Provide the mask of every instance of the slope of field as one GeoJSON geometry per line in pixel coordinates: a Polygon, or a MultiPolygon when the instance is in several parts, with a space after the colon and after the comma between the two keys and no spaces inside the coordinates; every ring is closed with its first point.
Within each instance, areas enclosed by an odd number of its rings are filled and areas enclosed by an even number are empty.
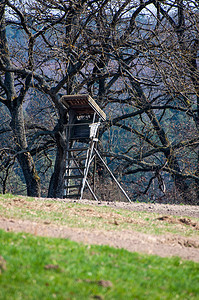
{"type": "Polygon", "coordinates": [[[68,238],[75,241],[87,244],[109,245],[119,248],[123,248],[133,252],[137,252],[151,254],[155,254],[163,257],[170,256],[178,256],[184,259],[191,260],[199,262],[199,207],[195,206],[185,206],[136,203],[99,203],[87,200],[77,201],[65,201],[52,199],[32,198],[17,196],[6,195],[0,197],[0,228],[7,231],[26,232],[41,236],[68,238]]]}

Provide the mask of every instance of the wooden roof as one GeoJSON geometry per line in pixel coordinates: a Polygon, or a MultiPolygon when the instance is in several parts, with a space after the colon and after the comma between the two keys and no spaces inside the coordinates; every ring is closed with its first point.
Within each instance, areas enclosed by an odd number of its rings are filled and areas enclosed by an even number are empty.
{"type": "Polygon", "coordinates": [[[106,115],[98,105],[92,98],[92,97],[86,94],[79,94],[77,95],[65,95],[61,97],[60,101],[62,102],[64,106],[75,111],[77,115],[93,114],[96,112],[98,116],[102,118],[104,120],[106,120],[106,115]]]}

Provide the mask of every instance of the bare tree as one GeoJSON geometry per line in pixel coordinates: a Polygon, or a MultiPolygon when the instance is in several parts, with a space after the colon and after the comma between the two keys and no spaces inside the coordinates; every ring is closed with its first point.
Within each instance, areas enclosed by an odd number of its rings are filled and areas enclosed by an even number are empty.
{"type": "MultiPolygon", "coordinates": [[[[1,77],[0,79],[1,93],[0,101],[7,106],[10,112],[11,119],[10,126],[12,129],[15,141],[15,149],[17,153],[17,158],[23,171],[27,186],[27,191],[28,195],[36,196],[40,195],[40,181],[36,171],[34,163],[31,155],[28,149],[27,141],[25,131],[23,111],[23,101],[31,81],[31,72],[28,76],[28,73],[22,86],[17,88],[15,82],[15,75],[17,75],[17,72],[13,72],[14,67],[9,54],[9,49],[6,34],[5,11],[5,7],[8,1],[0,0],[0,51],[1,55],[0,59],[1,77]]],[[[31,62],[29,62],[29,66],[31,69],[31,62]]]]}
{"type": "Polygon", "coordinates": [[[105,141],[104,154],[135,196],[142,194],[152,195],[154,191],[153,184],[160,189],[159,194],[163,195],[175,187],[183,202],[190,203],[198,203],[198,125],[199,115],[197,54],[198,56],[198,1],[157,1],[153,0],[143,1],[86,1],[37,0],[33,3],[28,0],[24,6],[17,1],[1,1],[2,20],[1,33],[1,57],[0,61],[1,73],[1,102],[9,108],[11,119],[11,126],[15,140],[15,151],[28,185],[32,175],[37,188],[30,186],[28,194],[35,190],[34,195],[39,195],[39,178],[36,173],[33,158],[44,157],[48,169],[54,166],[48,191],[49,197],[63,197],[63,178],[65,170],[66,148],[67,137],[65,131],[65,126],[68,122],[67,109],[62,106],[59,100],[62,94],[89,93],[106,112],[109,118],[101,130],[101,138],[105,141]],[[33,90],[38,92],[40,103],[45,103],[41,110],[46,122],[36,118],[39,109],[34,107],[35,97],[31,96],[33,90]],[[6,41],[5,25],[14,27],[16,32],[20,32],[20,39],[6,41]],[[24,102],[28,105],[31,112],[24,125],[23,107],[24,102]],[[12,12],[12,19],[8,13],[7,23],[4,22],[3,11],[5,7],[12,12]],[[55,162],[48,154],[55,148],[56,150],[55,162]],[[29,163],[29,169],[24,163],[24,156],[29,163]],[[50,108],[49,118],[47,112],[50,108]]]}
{"type": "MultiPolygon", "coordinates": [[[[157,175],[152,177],[158,179],[161,184],[159,174],[165,170],[171,174],[177,189],[181,196],[181,200],[187,203],[198,203],[198,158],[195,152],[198,147],[198,81],[197,58],[198,48],[197,44],[198,30],[197,26],[198,22],[197,16],[194,12],[198,9],[197,4],[193,2],[191,7],[187,1],[179,1],[162,4],[160,1],[155,3],[156,11],[153,10],[146,14],[148,21],[140,22],[135,20],[135,14],[140,8],[140,6],[134,11],[130,19],[128,28],[126,32],[131,31],[131,35],[127,37],[128,44],[133,50],[134,57],[128,54],[122,59],[120,58],[119,66],[123,72],[124,85],[128,91],[128,98],[134,108],[139,109],[131,114],[112,120],[111,125],[114,123],[122,128],[133,132],[142,138],[143,143],[141,149],[129,147],[128,153],[132,157],[132,150],[138,151],[139,155],[133,153],[134,159],[125,168],[130,165],[134,166],[136,159],[139,166],[137,170],[133,167],[133,171],[127,170],[127,174],[139,172],[153,171],[157,175]],[[171,111],[174,112],[183,112],[182,120],[176,120],[173,126],[179,126],[178,131],[174,132],[170,130],[168,122],[165,124],[164,120],[168,118],[171,111]],[[142,129],[142,133],[121,122],[121,121],[135,116],[140,115],[140,125],[142,129]],[[193,163],[186,161],[187,152],[193,163]],[[194,18],[189,18],[194,13],[194,18]],[[189,23],[193,21],[193,26],[189,23]],[[128,63],[125,62],[129,59],[128,63]]],[[[149,183],[152,182],[150,178],[149,183]]]]}

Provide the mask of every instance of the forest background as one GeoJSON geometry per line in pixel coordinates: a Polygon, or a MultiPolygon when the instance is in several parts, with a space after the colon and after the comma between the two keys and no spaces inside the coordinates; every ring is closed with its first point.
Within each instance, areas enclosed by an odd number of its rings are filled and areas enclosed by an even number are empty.
{"type": "MultiPolygon", "coordinates": [[[[66,159],[66,139],[65,128],[67,124],[67,110],[60,102],[61,95],[89,94],[107,114],[107,120],[101,124],[99,139],[99,150],[128,193],[132,200],[195,204],[199,204],[199,73],[198,68],[199,32],[199,1],[173,0],[129,0],[123,1],[103,0],[99,1],[93,0],[72,1],[56,0],[37,0],[33,1],[23,0],[0,0],[0,188],[1,193],[28,194],[28,196],[61,198],[63,194],[63,181],[66,159]]],[[[108,197],[110,201],[121,197],[114,187],[112,182],[104,170],[98,179],[98,192],[101,199],[108,197]]]]}

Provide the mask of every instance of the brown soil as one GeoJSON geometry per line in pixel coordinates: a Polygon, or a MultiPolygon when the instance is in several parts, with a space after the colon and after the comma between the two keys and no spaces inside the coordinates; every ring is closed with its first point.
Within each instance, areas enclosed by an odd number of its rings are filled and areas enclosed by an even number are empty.
{"type": "MultiPolygon", "coordinates": [[[[79,242],[87,244],[109,245],[118,248],[124,248],[130,251],[157,255],[164,257],[178,256],[184,259],[199,262],[199,239],[195,238],[189,238],[172,234],[156,235],[145,234],[131,230],[124,230],[118,231],[76,228],[72,228],[65,226],[60,226],[47,222],[39,223],[26,220],[8,219],[0,217],[0,228],[9,231],[34,233],[34,235],[43,236],[67,238],[79,242]]],[[[133,211],[144,211],[161,214],[158,220],[161,222],[173,222],[184,225],[191,226],[195,230],[199,230],[199,220],[191,220],[190,217],[199,218],[199,206],[193,206],[166,205],[156,204],[134,203],[120,203],[107,202],[99,203],[87,200],[82,200],[77,202],[89,205],[94,208],[95,205],[107,205],[115,208],[116,209],[125,209],[133,211]],[[177,220],[171,216],[173,215],[180,216],[177,220]]],[[[53,209],[53,205],[48,207],[48,209],[53,209]]],[[[84,212],[89,214],[89,210],[84,210],[84,212]]]]}

